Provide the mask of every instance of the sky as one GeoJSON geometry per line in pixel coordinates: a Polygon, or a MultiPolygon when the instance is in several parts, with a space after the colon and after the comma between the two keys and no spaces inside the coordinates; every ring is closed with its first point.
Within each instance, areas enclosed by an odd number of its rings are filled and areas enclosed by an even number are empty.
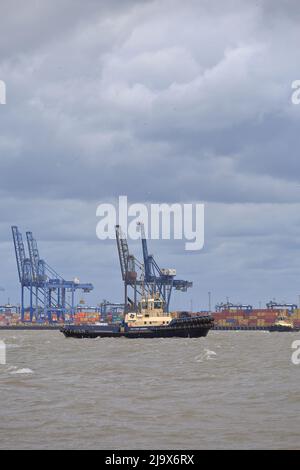
{"type": "MultiPolygon", "coordinates": [[[[122,287],[116,245],[114,240],[102,241],[96,238],[97,207],[100,203],[117,201],[119,195],[127,195],[130,203],[205,203],[205,245],[200,252],[187,252],[180,241],[149,241],[150,248],[161,267],[175,267],[180,278],[194,281],[194,288],[185,294],[174,293],[172,307],[180,310],[192,306],[194,310],[207,308],[209,290],[214,304],[225,300],[262,305],[274,298],[278,301],[298,302],[300,291],[299,279],[300,217],[299,134],[300,107],[291,102],[292,82],[299,79],[300,5],[298,1],[195,0],[122,0],[43,0],[0,0],[0,79],[6,82],[8,103],[0,106],[0,285],[6,290],[0,293],[0,302],[19,301],[20,293],[10,227],[17,224],[22,231],[32,230],[39,243],[40,255],[68,280],[78,276],[82,282],[93,282],[95,290],[84,297],[87,303],[96,304],[104,299],[122,301],[122,287]]],[[[133,252],[141,258],[140,244],[130,242],[133,252]]]]}

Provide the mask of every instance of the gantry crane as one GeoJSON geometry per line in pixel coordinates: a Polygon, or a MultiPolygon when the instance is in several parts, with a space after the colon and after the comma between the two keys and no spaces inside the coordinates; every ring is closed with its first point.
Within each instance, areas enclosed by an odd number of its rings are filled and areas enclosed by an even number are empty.
{"type": "Polygon", "coordinates": [[[116,236],[122,277],[124,284],[124,291],[125,303],[127,306],[128,300],[128,287],[132,288],[134,292],[134,301],[130,302],[132,307],[136,309],[138,294],[143,295],[146,293],[153,295],[158,293],[163,300],[165,311],[169,311],[171,296],[173,288],[182,292],[186,292],[188,288],[192,287],[193,283],[188,281],[175,279],[176,273],[176,269],[161,269],[158,265],[153,256],[148,254],[148,250],[144,227],[143,223],[138,223],[141,235],[143,254],[143,263],[139,262],[134,256],[130,254],[126,238],[118,224],[116,227],[116,236]],[[137,270],[139,270],[139,276],[137,270]]]}
{"type": "Polygon", "coordinates": [[[269,309],[283,309],[281,308],[287,309],[287,310],[292,312],[299,307],[295,304],[289,303],[278,303],[275,301],[271,301],[267,303],[266,306],[269,309]]]}
{"type": "Polygon", "coordinates": [[[75,290],[82,290],[87,293],[94,289],[91,283],[83,284],[76,280],[68,281],[63,278],[44,261],[40,258],[36,240],[35,240],[31,231],[26,233],[29,256],[27,258],[22,235],[17,226],[13,226],[12,231],[18,270],[19,279],[21,286],[21,320],[25,321],[25,292],[29,291],[29,300],[30,322],[35,317],[37,320],[46,319],[51,322],[53,318],[53,314],[64,319],[67,312],[71,318],[75,312],[75,290]],[[71,292],[71,303],[66,303],[66,292],[71,292]]]}
{"type": "Polygon", "coordinates": [[[175,279],[176,275],[176,270],[171,268],[160,268],[155,260],[153,255],[149,255],[144,225],[142,222],[138,222],[138,226],[140,230],[141,236],[143,255],[145,274],[145,282],[152,285],[153,293],[159,293],[161,297],[164,301],[165,309],[168,312],[169,311],[171,296],[173,288],[178,291],[185,292],[194,285],[193,283],[185,280],[175,279]]]}
{"type": "Polygon", "coordinates": [[[216,311],[220,312],[221,311],[234,309],[235,310],[241,310],[245,311],[250,312],[253,310],[253,306],[249,304],[234,304],[230,302],[225,302],[227,303],[220,303],[216,305],[216,311]]]}

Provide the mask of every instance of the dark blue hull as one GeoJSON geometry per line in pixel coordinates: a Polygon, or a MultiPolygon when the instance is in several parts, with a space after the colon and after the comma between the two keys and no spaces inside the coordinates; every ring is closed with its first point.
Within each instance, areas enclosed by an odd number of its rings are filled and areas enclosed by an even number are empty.
{"type": "Polygon", "coordinates": [[[269,326],[269,331],[272,332],[298,332],[299,330],[299,328],[293,327],[294,328],[277,325],[274,325],[270,327],[269,326]]]}
{"type": "Polygon", "coordinates": [[[100,337],[104,338],[111,337],[120,338],[118,337],[135,338],[162,338],[181,337],[186,338],[201,337],[205,337],[213,326],[213,321],[212,317],[203,316],[199,317],[187,318],[173,320],[168,326],[148,327],[124,327],[117,325],[81,325],[75,326],[73,325],[65,326],[60,330],[66,337],[81,338],[95,338],[100,337]]]}

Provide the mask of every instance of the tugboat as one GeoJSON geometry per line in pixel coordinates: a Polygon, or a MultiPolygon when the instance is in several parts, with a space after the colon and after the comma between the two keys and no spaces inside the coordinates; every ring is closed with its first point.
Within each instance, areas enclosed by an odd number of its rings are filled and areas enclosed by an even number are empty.
{"type": "Polygon", "coordinates": [[[298,331],[298,329],[294,327],[294,326],[293,322],[284,314],[280,314],[274,324],[270,327],[269,331],[272,332],[291,332],[298,331]]]}
{"type": "Polygon", "coordinates": [[[158,296],[145,297],[139,302],[137,311],[130,311],[125,314],[123,322],[119,324],[78,325],[66,325],[60,330],[66,337],[81,338],[112,337],[139,338],[159,338],[182,337],[186,338],[205,337],[213,326],[213,318],[209,315],[192,316],[188,314],[174,318],[171,313],[164,311],[164,301],[158,296]]]}

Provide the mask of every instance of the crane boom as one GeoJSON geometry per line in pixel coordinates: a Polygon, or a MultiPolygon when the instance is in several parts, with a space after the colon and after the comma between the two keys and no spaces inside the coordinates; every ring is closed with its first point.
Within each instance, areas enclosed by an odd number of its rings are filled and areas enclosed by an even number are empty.
{"type": "Polygon", "coordinates": [[[16,256],[18,273],[20,282],[21,283],[23,282],[24,266],[26,258],[25,248],[23,242],[22,235],[17,226],[12,226],[12,232],[15,251],[16,256]]]}
{"type": "Polygon", "coordinates": [[[118,251],[120,263],[122,277],[123,281],[125,281],[128,270],[129,256],[129,250],[127,241],[119,225],[118,224],[115,228],[116,232],[116,235],[118,251]]]}
{"type": "Polygon", "coordinates": [[[145,275],[145,281],[147,282],[151,282],[152,268],[151,263],[152,259],[149,255],[146,236],[145,234],[145,230],[144,225],[142,222],[138,222],[137,225],[140,231],[141,235],[142,246],[143,256],[145,275]]]}
{"type": "Polygon", "coordinates": [[[40,260],[39,253],[36,240],[34,238],[32,232],[26,232],[27,242],[28,246],[28,250],[31,262],[32,268],[32,270],[33,280],[37,282],[38,281],[39,269],[39,264],[40,260]]]}

